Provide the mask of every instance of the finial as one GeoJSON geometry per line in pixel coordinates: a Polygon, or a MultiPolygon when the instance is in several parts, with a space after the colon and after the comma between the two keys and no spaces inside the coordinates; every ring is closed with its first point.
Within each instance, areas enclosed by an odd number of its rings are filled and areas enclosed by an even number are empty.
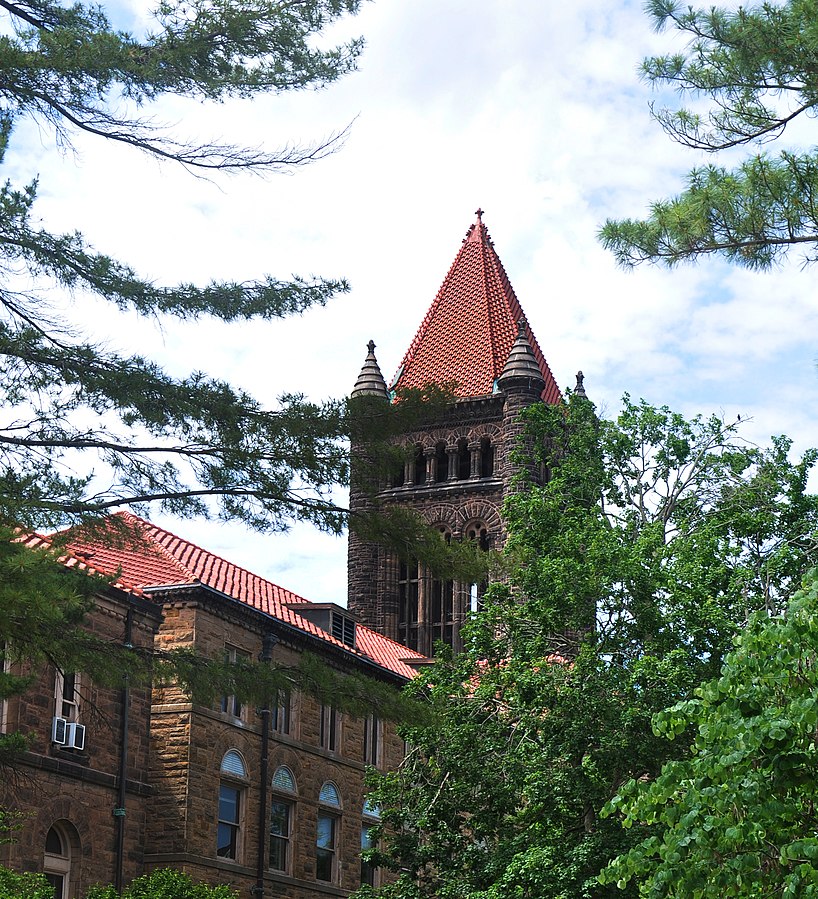
{"type": "Polygon", "coordinates": [[[518,337],[522,337],[526,336],[526,321],[524,317],[522,317],[517,321],[518,327],[518,337]]]}
{"type": "Polygon", "coordinates": [[[476,217],[477,215],[477,221],[478,223],[482,223],[482,215],[484,214],[484,210],[482,208],[478,207],[478,208],[475,212],[476,217]]]}
{"type": "Polygon", "coordinates": [[[375,341],[370,339],[367,345],[369,355],[374,355],[374,351],[376,346],[375,341]]]}
{"type": "Polygon", "coordinates": [[[576,373],[576,385],[574,393],[579,396],[587,398],[587,395],[584,386],[584,375],[581,370],[576,373]]]}

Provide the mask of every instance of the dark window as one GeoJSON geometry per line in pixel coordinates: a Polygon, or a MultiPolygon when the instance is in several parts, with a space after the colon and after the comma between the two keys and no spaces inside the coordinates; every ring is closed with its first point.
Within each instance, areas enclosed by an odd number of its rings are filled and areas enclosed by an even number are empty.
{"type": "Polygon", "coordinates": [[[418,643],[418,610],[419,588],[419,569],[418,562],[413,560],[409,562],[401,562],[399,568],[399,598],[398,620],[399,640],[411,649],[417,649],[418,643]]]}
{"type": "Polygon", "coordinates": [[[333,705],[322,704],[321,708],[319,728],[319,745],[323,748],[334,753],[339,747],[339,736],[340,716],[333,705]]]}
{"type": "Polygon", "coordinates": [[[238,858],[238,844],[240,825],[240,808],[241,792],[238,788],[224,784],[220,785],[217,838],[217,856],[223,858],[234,859],[238,858]]]}
{"type": "Polygon", "coordinates": [[[433,579],[431,585],[431,607],[430,630],[432,643],[440,640],[450,646],[453,645],[454,633],[454,585],[452,580],[445,580],[433,579]]]}
{"type": "Polygon", "coordinates": [[[435,453],[435,478],[436,482],[442,482],[447,480],[448,476],[448,456],[446,450],[446,446],[445,442],[440,442],[436,444],[435,453]]]}
{"type": "MultiPolygon", "coordinates": [[[[491,547],[491,538],[485,524],[481,522],[475,522],[467,527],[466,532],[466,538],[476,543],[482,551],[488,551],[491,547]]],[[[485,580],[478,583],[474,583],[469,586],[469,610],[472,612],[477,612],[481,610],[483,606],[483,598],[489,583],[485,580]]]]}
{"type": "Polygon", "coordinates": [[[278,800],[274,800],[271,804],[269,853],[269,867],[274,870],[284,872],[288,870],[292,811],[291,803],[278,800]]]}
{"type": "MultiPolygon", "coordinates": [[[[368,885],[374,888],[376,877],[376,868],[373,864],[361,857],[361,868],[360,881],[362,885],[368,885]]],[[[367,850],[374,848],[375,844],[372,835],[372,825],[363,822],[361,830],[361,847],[362,853],[367,850]]]]}
{"type": "Polygon", "coordinates": [[[325,882],[333,882],[335,873],[336,837],[336,817],[327,814],[319,813],[317,821],[316,864],[316,879],[325,882]]]}
{"type": "MultiPolygon", "coordinates": [[[[229,714],[236,718],[241,718],[243,709],[241,701],[234,695],[226,695],[221,698],[220,708],[222,712],[229,714]]],[[[225,647],[224,658],[226,663],[233,665],[249,660],[250,654],[244,651],[231,647],[225,647]]]]}
{"type": "Polygon", "coordinates": [[[489,438],[485,437],[481,439],[480,464],[480,476],[484,478],[492,477],[494,472],[494,449],[489,438]]]}
{"type": "Polygon", "coordinates": [[[71,866],[71,846],[68,837],[60,830],[58,825],[53,825],[46,834],[43,870],[46,879],[53,889],[54,893],[54,899],[66,899],[70,880],[71,866]]]}
{"type": "Polygon", "coordinates": [[[336,639],[350,646],[355,646],[355,623],[353,619],[336,612],[332,610],[331,617],[331,622],[332,636],[336,639]]]}
{"type": "Polygon", "coordinates": [[[379,718],[374,715],[369,715],[364,722],[363,760],[365,764],[377,767],[380,761],[381,741],[381,724],[379,718]]]}
{"type": "Polygon", "coordinates": [[[291,713],[291,693],[287,690],[278,690],[276,697],[275,702],[271,711],[271,723],[273,731],[285,735],[290,733],[291,713]]]}
{"type": "Polygon", "coordinates": [[[417,447],[416,447],[414,463],[414,485],[421,485],[425,484],[426,478],[426,461],[422,445],[417,447]]]}
{"type": "Polygon", "coordinates": [[[458,479],[464,480],[470,478],[471,468],[471,456],[467,439],[462,439],[458,441],[458,462],[457,473],[458,479]]]}

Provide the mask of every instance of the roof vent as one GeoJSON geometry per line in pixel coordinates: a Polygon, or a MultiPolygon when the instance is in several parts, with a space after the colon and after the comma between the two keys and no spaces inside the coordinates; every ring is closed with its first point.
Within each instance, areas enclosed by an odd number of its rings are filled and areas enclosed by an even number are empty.
{"type": "Polygon", "coordinates": [[[356,640],[356,620],[346,609],[333,603],[288,603],[287,607],[292,611],[311,622],[332,636],[341,643],[354,648],[356,640]]]}

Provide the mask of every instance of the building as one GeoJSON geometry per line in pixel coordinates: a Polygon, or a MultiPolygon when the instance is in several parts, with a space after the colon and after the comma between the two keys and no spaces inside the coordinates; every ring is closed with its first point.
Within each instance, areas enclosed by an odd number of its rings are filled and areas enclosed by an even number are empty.
{"type": "MultiPolygon", "coordinates": [[[[428,384],[449,385],[455,398],[439,419],[404,437],[405,465],[389,483],[379,484],[374,494],[370,484],[353,483],[350,502],[354,511],[397,504],[415,510],[427,524],[439,530],[445,540],[474,540],[484,549],[501,546],[505,538],[500,510],[517,470],[511,456],[521,437],[520,411],[533,402],[558,403],[561,393],[526,319],[478,209],[458,253],[388,388],[371,344],[352,396],[381,397],[386,403],[400,387],[422,388],[428,384]]],[[[349,608],[361,622],[420,652],[431,656],[436,640],[460,648],[459,631],[469,611],[477,608],[485,585],[438,580],[417,561],[400,559],[388,549],[351,534],[348,557],[349,608]]]]}
{"type": "MultiPolygon", "coordinates": [[[[110,690],[93,684],[80,672],[63,672],[44,670],[36,687],[6,704],[2,721],[6,729],[24,731],[32,741],[13,779],[4,781],[0,803],[27,810],[17,842],[2,847],[1,862],[15,869],[45,871],[60,899],[80,896],[95,882],[122,884],[155,867],[176,867],[205,882],[231,884],[244,897],[263,894],[284,897],[342,896],[380,874],[360,862],[360,850],[379,811],[367,802],[363,778],[368,764],[384,769],[399,764],[404,748],[393,726],[372,716],[358,720],[305,694],[281,691],[265,711],[242,705],[235,696],[222,696],[211,706],[196,705],[176,687],[110,690]]],[[[357,674],[399,687],[411,677],[419,655],[355,622],[343,607],[311,603],[142,519],[121,513],[144,538],[136,549],[112,548],[100,542],[71,544],[65,563],[116,575],[116,582],[101,595],[87,623],[94,632],[116,644],[129,643],[144,650],[189,647],[211,658],[266,658],[281,666],[297,665],[300,654],[309,651],[340,672],[357,674]]]]}
{"type": "MultiPolygon", "coordinates": [[[[379,811],[367,802],[364,778],[367,765],[388,769],[399,765],[405,747],[392,726],[371,716],[358,720],[305,694],[282,691],[263,709],[250,708],[228,694],[209,705],[195,704],[176,687],[104,689],[80,673],[51,670],[40,672],[35,687],[0,707],[0,727],[29,734],[31,747],[21,756],[18,776],[0,783],[0,804],[21,807],[28,813],[16,843],[0,846],[0,862],[19,870],[46,871],[58,899],[75,899],[95,882],[122,884],[149,870],[172,865],[205,882],[231,884],[244,897],[343,897],[364,882],[377,883],[381,874],[361,862],[360,853],[379,811]]],[[[349,544],[349,610],[330,604],[314,604],[138,517],[122,512],[121,519],[142,535],[140,545],[129,548],[77,541],[69,547],[64,564],[115,575],[114,583],[102,592],[87,625],[113,644],[130,644],[145,651],[186,647],[213,658],[257,658],[288,667],[309,651],[340,672],[398,686],[408,681],[439,639],[458,649],[460,625],[479,603],[484,585],[437,580],[416,561],[405,560],[353,534],[349,544]]],[[[520,306],[479,213],[389,387],[383,378],[372,345],[352,394],[387,402],[397,388],[449,384],[455,399],[437,419],[403,437],[406,465],[386,484],[353,484],[350,503],[355,511],[397,503],[415,510],[447,540],[472,540],[485,549],[503,545],[501,508],[516,469],[511,457],[521,435],[519,412],[533,402],[560,402],[560,392],[520,306]]]]}

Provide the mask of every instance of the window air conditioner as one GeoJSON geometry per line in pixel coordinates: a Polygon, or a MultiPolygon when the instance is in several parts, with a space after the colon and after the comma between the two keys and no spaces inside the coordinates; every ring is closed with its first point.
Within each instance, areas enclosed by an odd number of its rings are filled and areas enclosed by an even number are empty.
{"type": "Polygon", "coordinates": [[[54,717],[52,723],[52,742],[61,745],[65,745],[67,741],[67,731],[68,723],[65,718],[58,717],[54,717]]]}
{"type": "Polygon", "coordinates": [[[66,740],[66,744],[71,748],[79,750],[83,750],[85,745],[85,726],[74,722],[70,722],[67,727],[66,740]]]}

